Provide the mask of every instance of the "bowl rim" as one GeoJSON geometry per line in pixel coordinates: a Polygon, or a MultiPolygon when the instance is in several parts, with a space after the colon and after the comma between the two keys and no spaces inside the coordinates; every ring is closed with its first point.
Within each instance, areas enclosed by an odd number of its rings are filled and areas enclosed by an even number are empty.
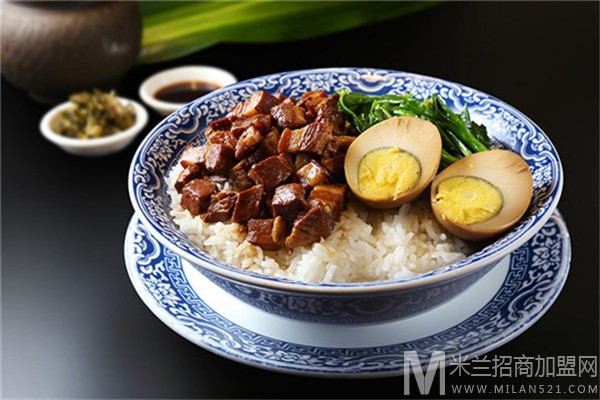
{"type": "Polygon", "coordinates": [[[219,79],[215,79],[215,82],[223,87],[237,83],[237,78],[230,72],[224,69],[215,66],[203,65],[184,65],[159,71],[146,78],[139,87],[139,96],[144,103],[156,110],[160,110],[170,113],[186,105],[188,103],[179,103],[160,100],[154,97],[155,92],[150,92],[150,87],[153,83],[162,79],[170,82],[165,84],[172,84],[188,78],[178,78],[175,74],[190,71],[197,75],[197,79],[201,79],[208,74],[214,73],[223,75],[219,79]],[[174,78],[164,79],[172,74],[174,78]]]}
{"type": "Polygon", "coordinates": [[[136,213],[146,228],[148,228],[154,238],[186,261],[211,273],[238,282],[284,292],[327,295],[359,295],[398,291],[399,290],[413,290],[423,287],[451,281],[474,272],[490,264],[497,262],[532,238],[544,225],[552,215],[560,199],[563,187],[564,173],[560,157],[555,147],[543,130],[527,116],[509,104],[480,90],[448,80],[410,72],[379,68],[351,67],[330,67],[279,72],[251,78],[212,92],[180,108],[184,108],[205,99],[219,96],[224,90],[234,90],[250,81],[267,79],[273,76],[293,74],[293,75],[361,71],[372,73],[382,72],[400,74],[416,79],[420,79],[454,85],[483,95],[490,99],[500,102],[503,107],[529,123],[542,134],[556,157],[557,164],[554,193],[544,214],[538,217],[536,222],[515,239],[493,253],[458,268],[456,262],[431,271],[407,277],[385,280],[348,283],[332,283],[297,281],[254,273],[231,266],[227,268],[199,259],[173,243],[159,231],[141,210],[136,200],[134,181],[135,165],[146,145],[170,117],[165,118],[153,128],[138,148],[132,160],[128,178],[128,187],[131,202],[136,213]]]}
{"type": "Polygon", "coordinates": [[[97,138],[83,139],[74,138],[63,136],[54,131],[51,126],[54,119],[59,113],[73,106],[70,100],[57,105],[48,111],[44,116],[40,122],[40,130],[45,138],[57,145],[77,149],[91,149],[127,141],[134,138],[144,128],[148,121],[148,112],[142,105],[135,101],[124,97],[117,96],[118,100],[126,104],[130,104],[134,109],[136,118],[134,124],[130,127],[124,130],[119,131],[111,135],[97,138]]]}

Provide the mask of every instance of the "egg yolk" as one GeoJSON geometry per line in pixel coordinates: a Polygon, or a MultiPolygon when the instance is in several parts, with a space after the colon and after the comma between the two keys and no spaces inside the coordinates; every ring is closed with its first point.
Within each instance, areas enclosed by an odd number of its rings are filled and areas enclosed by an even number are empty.
{"type": "Polygon", "coordinates": [[[414,187],[420,178],[421,168],[419,161],[411,154],[401,150],[397,147],[385,147],[369,151],[361,160],[359,164],[358,179],[359,190],[363,196],[372,200],[385,200],[390,199],[414,187]]]}
{"type": "Polygon", "coordinates": [[[458,224],[467,225],[473,224],[485,221],[490,219],[499,213],[503,205],[503,199],[501,191],[486,180],[474,177],[466,176],[457,176],[446,179],[439,184],[437,189],[436,200],[439,209],[441,210],[442,218],[458,224]]]}

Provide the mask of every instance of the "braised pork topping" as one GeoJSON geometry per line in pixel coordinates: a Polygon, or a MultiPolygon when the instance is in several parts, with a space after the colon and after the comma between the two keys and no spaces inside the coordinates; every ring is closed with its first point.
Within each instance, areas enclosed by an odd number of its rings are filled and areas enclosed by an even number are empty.
{"type": "Polygon", "coordinates": [[[321,90],[304,93],[299,100],[277,93],[273,95],[265,91],[254,92],[246,101],[238,103],[226,117],[212,122],[205,133],[207,143],[197,146],[187,146],[179,161],[184,168],[175,182],[175,189],[182,194],[181,205],[195,216],[199,216],[206,222],[235,222],[247,230],[247,241],[268,250],[291,249],[310,245],[331,234],[345,205],[347,190],[344,177],[340,171],[347,148],[354,139],[338,108],[338,95],[329,95],[321,90]]]}

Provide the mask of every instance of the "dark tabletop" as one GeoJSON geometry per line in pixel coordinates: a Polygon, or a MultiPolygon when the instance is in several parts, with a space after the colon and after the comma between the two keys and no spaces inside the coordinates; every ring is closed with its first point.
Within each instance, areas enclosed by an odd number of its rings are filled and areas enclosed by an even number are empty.
{"type": "MultiPolygon", "coordinates": [[[[129,163],[142,137],[121,153],[99,158],[85,158],[68,155],[42,138],[37,125],[48,107],[38,103],[3,79],[1,96],[2,160],[2,394],[6,397],[95,398],[131,398],[402,397],[402,377],[373,380],[329,380],[285,375],[252,368],[214,355],[179,336],[155,317],[141,301],[128,279],[123,259],[123,239],[132,212],[126,186],[129,163]]],[[[117,89],[122,96],[136,98],[139,84],[152,73],[174,65],[207,64],[223,67],[242,79],[281,71],[334,66],[365,66],[414,72],[462,83],[498,97],[525,113],[546,132],[559,151],[565,172],[565,185],[559,207],[569,227],[573,249],[570,276],[557,302],[532,328],[489,355],[568,356],[598,356],[599,284],[598,264],[599,3],[446,3],[409,16],[316,39],[284,44],[244,45],[222,44],[169,63],[135,66],[117,89]]],[[[501,383],[561,385],[562,394],[546,394],[541,397],[574,397],[565,391],[570,384],[598,385],[598,378],[556,378],[543,381],[506,379],[501,383]]],[[[445,376],[452,384],[469,383],[469,377],[445,376]]],[[[147,131],[161,120],[153,113],[147,131]]],[[[540,397],[536,394],[505,395],[499,397],[540,397]]],[[[586,392],[578,397],[597,397],[586,392]]]]}

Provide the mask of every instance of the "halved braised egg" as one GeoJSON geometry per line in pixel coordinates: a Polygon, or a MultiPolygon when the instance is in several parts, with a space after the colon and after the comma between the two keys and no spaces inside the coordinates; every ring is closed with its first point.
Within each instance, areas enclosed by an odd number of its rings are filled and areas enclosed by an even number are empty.
{"type": "Polygon", "coordinates": [[[508,150],[489,150],[467,156],[453,163],[436,176],[431,186],[430,202],[437,221],[446,229],[456,236],[468,240],[481,240],[495,236],[507,230],[517,223],[529,206],[533,191],[533,179],[527,164],[520,155],[508,150]]]}
{"type": "Polygon", "coordinates": [[[373,208],[392,208],[413,200],[431,183],[438,168],[441,156],[442,144],[438,129],[431,122],[413,117],[405,116],[390,118],[371,127],[361,134],[349,147],[345,157],[344,167],[346,179],[350,189],[359,200],[373,208]]]}

